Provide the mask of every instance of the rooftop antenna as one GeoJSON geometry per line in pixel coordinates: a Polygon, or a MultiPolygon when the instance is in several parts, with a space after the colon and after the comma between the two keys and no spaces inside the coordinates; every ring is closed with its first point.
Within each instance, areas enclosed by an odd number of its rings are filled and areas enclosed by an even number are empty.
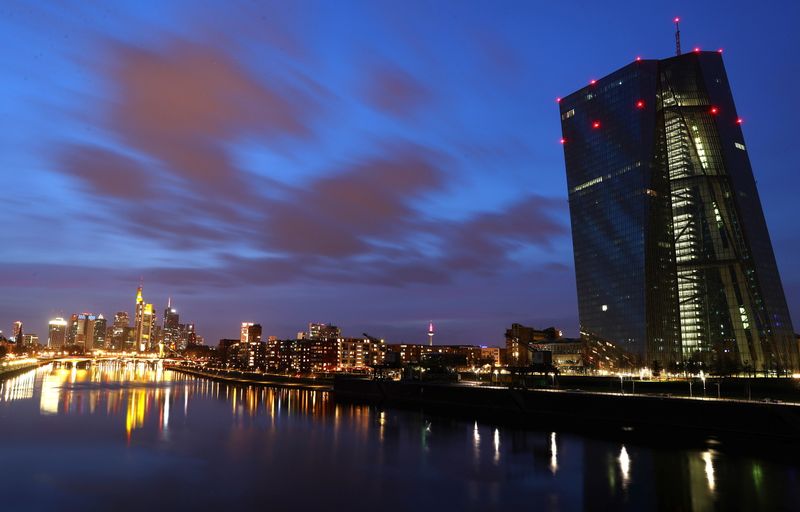
{"type": "Polygon", "coordinates": [[[679,17],[675,17],[673,21],[674,21],[676,30],[675,34],[676,44],[676,55],[679,56],[681,55],[680,32],[679,25],[680,19],[679,17]]]}

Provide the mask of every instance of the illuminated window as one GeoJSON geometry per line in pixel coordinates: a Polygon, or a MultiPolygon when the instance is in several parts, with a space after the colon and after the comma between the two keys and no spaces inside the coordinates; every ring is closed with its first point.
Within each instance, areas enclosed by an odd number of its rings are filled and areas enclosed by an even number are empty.
{"type": "Polygon", "coordinates": [[[735,142],[735,146],[736,148],[741,150],[746,151],[746,149],[744,145],[738,142],[735,142]]]}
{"type": "Polygon", "coordinates": [[[608,310],[608,306],[605,304],[604,303],[601,307],[601,310],[604,312],[608,310]]]}

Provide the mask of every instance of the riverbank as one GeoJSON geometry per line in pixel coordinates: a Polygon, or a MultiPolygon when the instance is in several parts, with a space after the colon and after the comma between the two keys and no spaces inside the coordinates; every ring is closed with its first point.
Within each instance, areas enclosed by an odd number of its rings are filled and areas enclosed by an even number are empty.
{"type": "Polygon", "coordinates": [[[167,366],[165,369],[218,381],[237,384],[262,385],[324,391],[331,391],[333,387],[333,379],[329,378],[297,377],[274,374],[264,374],[226,370],[202,370],[179,366],[167,366]]]}
{"type": "Polygon", "coordinates": [[[786,441],[800,440],[800,405],[793,404],[695,398],[585,392],[545,389],[512,389],[500,387],[372,380],[349,378],[336,378],[334,386],[335,399],[420,409],[431,413],[464,414],[500,421],[514,422],[532,428],[547,426],[549,428],[584,428],[646,432],[662,432],[672,435],[679,433],[744,438],[754,436],[786,441]]]}
{"type": "Polygon", "coordinates": [[[0,366],[0,380],[19,375],[36,368],[41,364],[37,362],[33,363],[10,367],[0,366]]]}

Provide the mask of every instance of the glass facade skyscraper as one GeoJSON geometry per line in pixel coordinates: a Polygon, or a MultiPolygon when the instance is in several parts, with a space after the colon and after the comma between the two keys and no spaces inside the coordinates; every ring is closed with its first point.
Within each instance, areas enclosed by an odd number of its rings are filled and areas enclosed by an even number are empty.
{"type": "Polygon", "coordinates": [[[763,213],[722,58],[718,52],[694,52],[662,60],[638,60],[560,100],[560,108],[570,208],[581,328],[583,333],[616,343],[647,366],[656,362],[666,368],[690,362],[723,372],[745,369],[780,371],[800,369],[800,358],[763,213]]]}

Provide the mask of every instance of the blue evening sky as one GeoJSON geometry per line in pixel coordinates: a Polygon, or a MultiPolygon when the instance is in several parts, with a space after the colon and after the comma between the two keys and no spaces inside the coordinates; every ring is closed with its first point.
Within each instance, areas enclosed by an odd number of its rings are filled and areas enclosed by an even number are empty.
{"type": "Polygon", "coordinates": [[[143,278],[145,298],[161,311],[171,295],[183,321],[194,321],[209,343],[236,335],[239,321],[260,321],[267,335],[292,336],[310,321],[335,322],[353,337],[364,331],[391,341],[423,342],[429,319],[436,323],[439,343],[499,344],[511,322],[558,327],[577,335],[577,309],[559,117],[555,100],[636,58],[663,58],[674,54],[672,17],[681,15],[683,48],[722,48],[793,318],[800,323],[800,237],[796,224],[796,192],[800,187],[796,161],[800,37],[795,26],[800,10],[795,2],[536,2],[491,1],[139,2],[1,2],[0,9],[0,166],[3,200],[0,263],[0,328],[7,333],[16,319],[45,341],[47,320],[77,312],[132,312],[136,286],[143,278]]]}

